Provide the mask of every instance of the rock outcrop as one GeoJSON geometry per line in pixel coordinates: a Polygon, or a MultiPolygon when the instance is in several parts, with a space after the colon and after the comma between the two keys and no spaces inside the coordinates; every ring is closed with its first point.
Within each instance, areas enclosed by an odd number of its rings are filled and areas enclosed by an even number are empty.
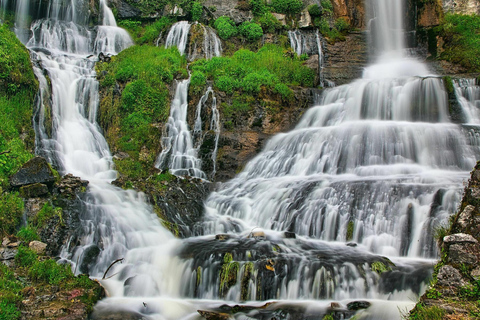
{"type": "Polygon", "coordinates": [[[442,253],[441,259],[435,267],[435,272],[431,287],[427,291],[421,298],[419,303],[411,312],[411,319],[418,319],[414,317],[427,309],[436,310],[445,316],[443,319],[478,319],[474,316],[480,313],[476,302],[480,297],[480,229],[479,225],[480,219],[480,162],[478,162],[472,173],[457,214],[452,217],[451,224],[443,237],[439,240],[442,253]]]}

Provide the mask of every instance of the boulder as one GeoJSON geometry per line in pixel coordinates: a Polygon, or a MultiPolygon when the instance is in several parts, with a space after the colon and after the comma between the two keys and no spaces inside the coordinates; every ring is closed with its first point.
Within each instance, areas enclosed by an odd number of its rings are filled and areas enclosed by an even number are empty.
{"type": "Polygon", "coordinates": [[[30,185],[22,186],[20,189],[20,196],[26,199],[33,198],[35,198],[48,194],[49,191],[47,185],[40,183],[36,183],[30,185]]]}
{"type": "Polygon", "coordinates": [[[299,21],[298,22],[298,28],[307,28],[311,26],[312,24],[312,20],[307,8],[301,12],[299,21]]]}
{"type": "Polygon", "coordinates": [[[54,184],[55,180],[55,176],[46,159],[42,157],[37,156],[30,160],[26,163],[19,169],[17,173],[10,177],[10,183],[12,187],[18,188],[27,185],[38,183],[44,184],[50,187],[54,184]]]}
{"type": "Polygon", "coordinates": [[[478,241],[472,236],[468,234],[460,233],[455,234],[449,235],[444,237],[443,242],[448,245],[464,243],[467,243],[478,244],[478,241]]]}
{"type": "Polygon", "coordinates": [[[29,248],[33,251],[39,255],[43,255],[45,253],[47,246],[48,245],[44,243],[39,241],[31,241],[29,244],[29,248]]]}
{"type": "Polygon", "coordinates": [[[284,26],[288,25],[287,24],[286,19],[286,15],[284,14],[276,13],[272,13],[275,18],[284,26]]]}
{"type": "Polygon", "coordinates": [[[347,304],[347,309],[351,311],[356,311],[362,309],[366,309],[370,307],[371,303],[367,301],[354,301],[347,304]]]}
{"type": "Polygon", "coordinates": [[[461,243],[459,244],[454,244],[449,247],[448,262],[454,264],[475,265],[478,261],[480,256],[480,252],[478,244],[466,243],[461,243]]]}
{"type": "Polygon", "coordinates": [[[125,1],[123,0],[114,0],[116,9],[117,9],[117,14],[118,18],[123,19],[140,17],[142,15],[140,10],[132,6],[125,1]]]}
{"type": "Polygon", "coordinates": [[[459,270],[450,265],[445,265],[440,268],[440,269],[438,273],[437,280],[438,278],[437,285],[441,287],[458,288],[466,285],[467,283],[463,278],[459,270]]]}

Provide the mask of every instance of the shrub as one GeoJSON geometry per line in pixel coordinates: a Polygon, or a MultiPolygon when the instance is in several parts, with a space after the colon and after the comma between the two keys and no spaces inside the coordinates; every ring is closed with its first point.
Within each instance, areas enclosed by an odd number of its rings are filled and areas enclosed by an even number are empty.
{"type": "Polygon", "coordinates": [[[271,12],[268,12],[260,16],[256,17],[255,21],[260,24],[264,32],[269,33],[273,33],[277,30],[281,30],[283,27],[281,23],[271,12]]]}
{"type": "Polygon", "coordinates": [[[249,22],[247,21],[243,23],[242,24],[239,29],[241,34],[246,38],[251,41],[254,41],[259,39],[263,36],[263,32],[262,27],[258,24],[253,22],[249,22]]]}
{"type": "Polygon", "coordinates": [[[214,25],[215,28],[220,38],[226,40],[237,34],[237,28],[233,20],[230,18],[226,16],[222,16],[215,20],[214,25]]]}
{"type": "Polygon", "coordinates": [[[221,76],[216,79],[215,82],[215,86],[220,90],[225,92],[229,94],[232,94],[239,87],[238,83],[236,79],[230,76],[224,75],[226,76],[221,76]]]}
{"type": "Polygon", "coordinates": [[[324,12],[328,14],[334,13],[333,12],[333,6],[330,0],[322,0],[321,2],[321,6],[324,12]]]}
{"type": "Polygon", "coordinates": [[[340,32],[345,32],[349,30],[350,29],[350,25],[345,18],[341,17],[342,18],[338,18],[335,22],[335,28],[340,32]]]}
{"type": "Polygon", "coordinates": [[[0,235],[12,234],[15,230],[19,223],[21,217],[23,213],[24,204],[21,198],[15,193],[5,193],[0,196],[0,235]]]}
{"type": "Polygon", "coordinates": [[[203,12],[203,6],[200,1],[194,1],[191,8],[191,20],[194,21],[198,21],[201,19],[203,12]]]}
{"type": "Polygon", "coordinates": [[[17,233],[17,237],[23,241],[27,242],[28,243],[35,240],[40,240],[39,236],[38,236],[36,228],[30,227],[22,227],[17,233]]]}
{"type": "Polygon", "coordinates": [[[302,10],[303,6],[303,2],[300,0],[272,0],[271,6],[275,11],[276,12],[286,14],[296,14],[300,12],[302,10]]]}
{"type": "Polygon", "coordinates": [[[317,4],[313,4],[309,6],[308,5],[308,10],[309,14],[313,17],[317,17],[322,15],[322,8],[317,4]]]}
{"type": "Polygon", "coordinates": [[[263,15],[268,12],[268,10],[265,4],[264,0],[250,0],[250,2],[251,10],[254,15],[254,16],[258,16],[263,15]]]}
{"type": "Polygon", "coordinates": [[[193,91],[198,93],[206,84],[206,74],[201,71],[197,70],[197,71],[192,72],[190,82],[190,87],[193,91]]]}

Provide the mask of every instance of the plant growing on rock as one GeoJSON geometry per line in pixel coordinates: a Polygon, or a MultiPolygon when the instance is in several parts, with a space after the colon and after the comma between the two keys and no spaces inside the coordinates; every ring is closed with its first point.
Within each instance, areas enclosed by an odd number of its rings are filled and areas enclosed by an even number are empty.
{"type": "Polygon", "coordinates": [[[303,7],[303,2],[300,0],[272,0],[271,6],[275,12],[286,14],[295,14],[300,13],[303,7]]]}
{"type": "Polygon", "coordinates": [[[232,37],[236,35],[237,35],[238,31],[236,26],[233,20],[230,18],[226,16],[222,16],[215,20],[214,25],[215,28],[220,38],[227,40],[232,37]]]}
{"type": "Polygon", "coordinates": [[[239,28],[240,32],[241,36],[242,35],[246,38],[251,41],[255,41],[259,39],[263,36],[263,32],[262,28],[259,24],[252,22],[250,22],[246,21],[241,24],[239,28]]]}

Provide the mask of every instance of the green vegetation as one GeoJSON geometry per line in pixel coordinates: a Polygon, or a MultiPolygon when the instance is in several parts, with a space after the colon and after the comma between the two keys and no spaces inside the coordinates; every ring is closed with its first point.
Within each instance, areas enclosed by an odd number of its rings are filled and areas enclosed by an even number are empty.
{"type": "Polygon", "coordinates": [[[349,241],[353,239],[354,229],[354,221],[352,220],[350,220],[347,225],[346,240],[347,241],[349,241]]]}
{"type": "Polygon", "coordinates": [[[166,33],[169,29],[171,25],[175,22],[175,19],[165,16],[153,22],[149,23],[145,23],[141,21],[128,19],[119,21],[119,26],[125,29],[129,32],[133,39],[136,44],[149,44],[153,45],[160,35],[162,33],[166,33]]]}
{"type": "Polygon", "coordinates": [[[218,18],[214,21],[214,26],[217,31],[219,37],[225,40],[227,40],[232,37],[236,35],[237,35],[238,31],[236,26],[233,20],[230,18],[226,16],[222,16],[218,18]]]}
{"type": "Polygon", "coordinates": [[[239,270],[239,263],[234,261],[231,253],[225,253],[224,258],[224,262],[221,268],[220,275],[220,284],[219,293],[221,296],[225,296],[230,288],[231,287],[236,284],[237,280],[237,274],[239,270]]]}
{"type": "Polygon", "coordinates": [[[34,218],[32,222],[33,222],[33,224],[36,228],[40,228],[44,227],[46,223],[50,220],[55,217],[58,217],[60,224],[64,224],[63,223],[62,209],[59,207],[54,208],[51,204],[47,202],[43,206],[34,218]]]}
{"type": "Polygon", "coordinates": [[[255,41],[259,39],[263,36],[263,31],[262,27],[258,24],[253,22],[249,22],[247,21],[241,24],[239,28],[240,34],[244,36],[247,39],[251,41],[255,41]]]}
{"type": "Polygon", "coordinates": [[[0,235],[2,236],[14,233],[19,224],[20,219],[23,213],[24,205],[23,201],[18,195],[18,193],[4,193],[0,195],[0,235]]]}
{"type": "Polygon", "coordinates": [[[0,188],[5,188],[8,183],[8,177],[17,171],[21,165],[33,157],[31,152],[34,144],[34,132],[31,124],[32,114],[32,107],[34,99],[38,86],[33,73],[28,51],[8,28],[6,25],[0,25],[0,188]]]}
{"type": "Polygon", "coordinates": [[[424,304],[420,303],[415,306],[415,307],[410,313],[410,314],[407,319],[414,320],[442,320],[445,314],[445,310],[440,308],[436,306],[425,306],[424,304]]]}
{"type": "Polygon", "coordinates": [[[170,100],[167,84],[172,83],[174,78],[187,77],[185,57],[181,56],[176,48],[167,49],[150,46],[133,46],[123,51],[109,63],[98,63],[97,68],[101,89],[104,93],[104,98],[100,104],[99,122],[106,131],[106,136],[112,149],[127,152],[130,157],[126,159],[116,161],[117,170],[126,176],[139,178],[148,176],[154,164],[159,148],[161,133],[153,124],[163,123],[168,119],[170,100]],[[123,90],[120,97],[114,94],[117,82],[123,90]]]}
{"type": "Polygon", "coordinates": [[[28,243],[35,240],[40,240],[40,237],[38,236],[37,229],[33,227],[29,226],[27,227],[23,227],[18,231],[16,236],[22,241],[26,243],[28,243]]]}
{"type": "Polygon", "coordinates": [[[378,261],[376,261],[371,264],[371,270],[379,274],[381,274],[385,272],[391,271],[392,269],[391,267],[387,265],[382,262],[378,261]]]}
{"type": "Polygon", "coordinates": [[[445,42],[443,46],[444,51],[440,55],[441,59],[462,65],[463,67],[468,68],[470,72],[480,72],[480,16],[474,15],[446,14],[444,21],[437,29],[445,42]]]}
{"type": "Polygon", "coordinates": [[[272,0],[271,6],[275,12],[286,14],[295,14],[300,13],[303,7],[303,2],[300,0],[272,0]]]}

